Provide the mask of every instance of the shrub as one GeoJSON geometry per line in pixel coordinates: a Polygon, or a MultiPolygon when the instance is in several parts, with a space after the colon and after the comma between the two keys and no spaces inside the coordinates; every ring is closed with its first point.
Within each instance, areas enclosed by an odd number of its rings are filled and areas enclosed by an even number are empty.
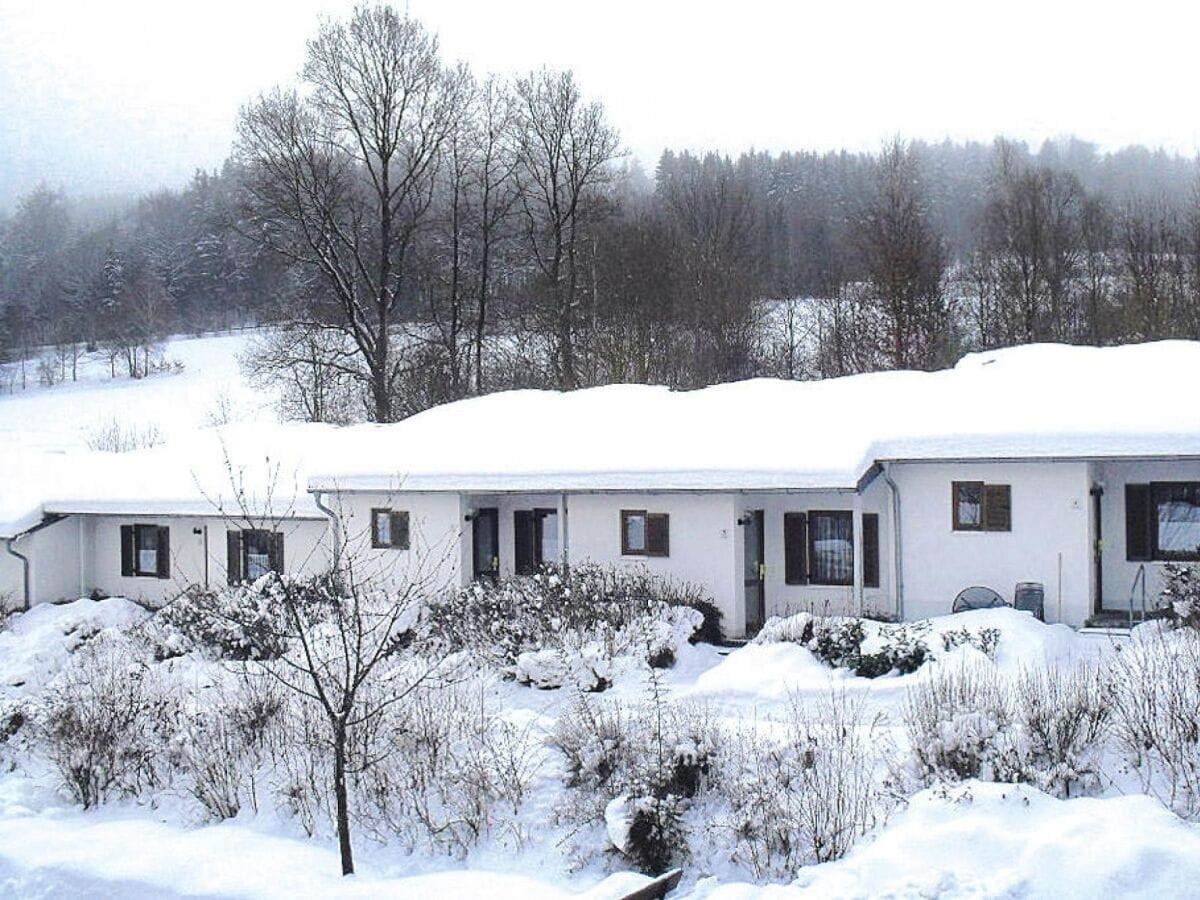
{"type": "Polygon", "coordinates": [[[944,631],[941,635],[943,648],[948,652],[959,646],[968,645],[973,647],[983,653],[989,658],[994,658],[1000,639],[1000,629],[990,627],[984,628],[977,632],[973,632],[964,627],[960,629],[944,631]]]}
{"type": "Polygon", "coordinates": [[[565,578],[550,569],[494,583],[476,583],[442,598],[430,609],[429,626],[434,640],[449,651],[465,650],[509,676],[545,689],[572,683],[586,690],[602,690],[611,680],[611,662],[616,656],[638,654],[648,663],[671,664],[682,645],[712,623],[715,607],[706,614],[701,596],[693,589],[652,577],[642,570],[620,571],[589,565],[579,565],[565,578]]]}
{"type": "Polygon", "coordinates": [[[75,801],[87,809],[115,796],[134,795],[159,783],[163,748],[169,737],[175,713],[172,703],[151,679],[145,665],[130,658],[127,646],[115,641],[92,642],[77,653],[42,700],[38,712],[38,739],[75,801]]]}
{"type": "Polygon", "coordinates": [[[115,418],[97,425],[85,435],[85,442],[89,449],[97,451],[121,453],[150,448],[162,444],[164,439],[158,428],[153,424],[142,426],[124,423],[115,418]]]}
{"type": "Polygon", "coordinates": [[[1200,629],[1200,572],[1196,566],[1178,563],[1166,563],[1163,567],[1164,586],[1161,593],[1161,605],[1168,617],[1177,625],[1200,629]]]}
{"type": "Polygon", "coordinates": [[[817,619],[808,648],[832,667],[852,669],[860,677],[876,678],[896,671],[903,675],[917,670],[929,657],[929,650],[924,638],[930,628],[927,622],[891,625],[881,624],[873,638],[869,639],[862,619],[855,618],[817,619]],[[878,647],[873,651],[864,650],[864,642],[878,647]]]}
{"type": "Polygon", "coordinates": [[[909,689],[904,700],[903,717],[919,780],[927,784],[934,781],[976,778],[992,779],[1004,734],[1013,724],[1013,710],[1006,685],[989,665],[964,665],[947,667],[934,672],[930,678],[909,689]]]}
{"type": "Polygon", "coordinates": [[[1113,659],[1111,699],[1114,733],[1128,763],[1140,776],[1144,790],[1160,798],[1166,805],[1187,818],[1200,817],[1200,636],[1190,628],[1162,634],[1123,649],[1113,659]]]}
{"type": "Polygon", "coordinates": [[[838,691],[814,706],[793,698],[781,731],[770,722],[733,730],[725,735],[723,765],[716,787],[729,805],[729,812],[715,827],[733,835],[735,860],[750,867],[756,877],[794,877],[795,870],[804,865],[838,859],[846,854],[858,838],[885,817],[889,806],[884,775],[890,752],[878,717],[869,716],[862,700],[838,691]]]}

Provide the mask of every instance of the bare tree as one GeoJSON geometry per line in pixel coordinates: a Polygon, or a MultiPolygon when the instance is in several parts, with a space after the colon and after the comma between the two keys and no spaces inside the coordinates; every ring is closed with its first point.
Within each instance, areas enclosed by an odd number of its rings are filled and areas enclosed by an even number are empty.
{"type": "Polygon", "coordinates": [[[579,286],[585,225],[600,211],[599,190],[611,179],[610,164],[619,154],[617,133],[605,120],[603,107],[597,102],[585,103],[572,73],[542,69],[516,81],[515,125],[518,145],[517,174],[528,248],[547,288],[555,362],[559,385],[568,390],[580,384],[576,340],[581,323],[579,286]]]}
{"type": "Polygon", "coordinates": [[[324,279],[338,324],[362,355],[376,419],[385,422],[394,419],[392,394],[402,370],[393,347],[393,330],[409,286],[410,252],[430,210],[437,168],[461,110],[466,75],[463,69],[448,69],[441,61],[437,39],[413,19],[387,6],[359,7],[346,22],[324,21],[316,38],[310,41],[302,78],[304,90],[276,90],[249,103],[240,114],[238,152],[248,171],[245,183],[248,212],[257,239],[324,279]]]}

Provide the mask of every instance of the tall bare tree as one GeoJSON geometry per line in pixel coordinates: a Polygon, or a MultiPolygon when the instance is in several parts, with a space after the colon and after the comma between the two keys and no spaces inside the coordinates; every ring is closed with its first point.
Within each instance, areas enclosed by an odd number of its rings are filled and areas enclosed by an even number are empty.
{"type": "Polygon", "coordinates": [[[585,103],[571,71],[559,72],[544,69],[517,80],[514,125],[518,141],[517,174],[529,251],[547,287],[555,367],[560,387],[571,390],[580,383],[576,340],[582,320],[579,314],[581,263],[586,223],[601,209],[599,192],[612,176],[610,164],[619,154],[617,132],[607,123],[602,105],[597,102],[585,103]]]}
{"type": "Polygon", "coordinates": [[[275,89],[243,107],[238,124],[238,152],[247,169],[246,196],[254,233],[262,242],[323,278],[337,323],[363,357],[376,421],[394,420],[393,394],[402,369],[393,345],[395,326],[408,291],[409,255],[431,207],[436,172],[462,106],[467,73],[442,64],[437,40],[417,21],[386,6],[358,7],[347,21],[324,21],[316,38],[309,42],[302,78],[303,89],[275,89]]]}

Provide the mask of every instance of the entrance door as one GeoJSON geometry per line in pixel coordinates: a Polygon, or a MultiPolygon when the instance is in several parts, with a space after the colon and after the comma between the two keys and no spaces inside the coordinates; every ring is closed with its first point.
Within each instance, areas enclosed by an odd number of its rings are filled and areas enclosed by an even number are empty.
{"type": "Polygon", "coordinates": [[[496,580],[499,576],[499,553],[498,508],[481,508],[474,513],[472,521],[474,568],[475,579],[486,578],[496,580]]]}
{"type": "Polygon", "coordinates": [[[556,565],[558,556],[558,529],[557,510],[548,508],[514,511],[514,568],[517,575],[530,575],[546,564],[556,565]]]}
{"type": "Polygon", "coordinates": [[[1095,484],[1091,489],[1093,534],[1094,538],[1093,549],[1094,583],[1093,612],[1098,615],[1103,612],[1103,560],[1102,505],[1103,488],[1095,484]]]}
{"type": "Polygon", "coordinates": [[[764,514],[761,509],[745,514],[743,521],[744,545],[744,592],[746,631],[748,635],[753,634],[760,630],[765,620],[765,566],[764,543],[764,514]]]}

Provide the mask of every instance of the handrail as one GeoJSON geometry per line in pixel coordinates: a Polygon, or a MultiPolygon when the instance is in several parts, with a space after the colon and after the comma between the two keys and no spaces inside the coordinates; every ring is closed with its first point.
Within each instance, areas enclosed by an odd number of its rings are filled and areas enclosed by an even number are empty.
{"type": "Polygon", "coordinates": [[[1142,621],[1146,620],[1146,580],[1145,563],[1139,564],[1139,566],[1132,583],[1129,596],[1129,622],[1130,628],[1132,631],[1134,619],[1134,597],[1140,582],[1141,590],[1141,603],[1142,621]]]}

